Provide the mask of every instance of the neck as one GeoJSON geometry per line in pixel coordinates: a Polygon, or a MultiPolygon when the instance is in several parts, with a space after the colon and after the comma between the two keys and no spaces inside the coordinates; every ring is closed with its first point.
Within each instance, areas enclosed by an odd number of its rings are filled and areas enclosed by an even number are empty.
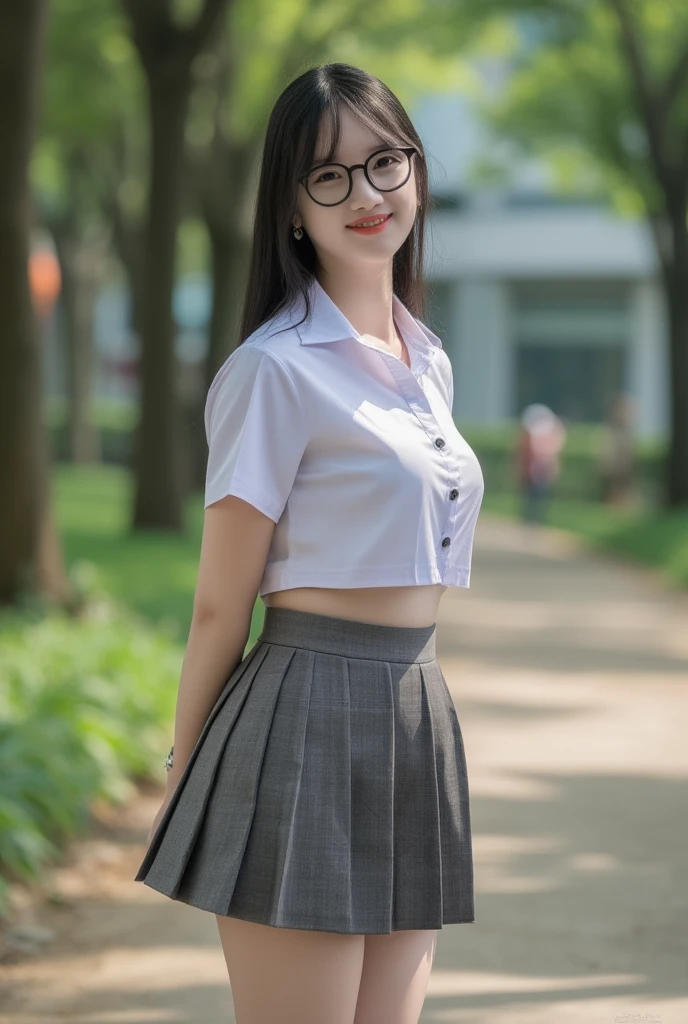
{"type": "Polygon", "coordinates": [[[369,266],[350,268],[337,268],[336,274],[322,270],[318,272],[317,279],[324,290],[343,313],[359,334],[372,336],[382,341],[395,351],[403,347],[394,323],[393,312],[393,298],[392,265],[391,261],[381,270],[371,271],[369,266]]]}

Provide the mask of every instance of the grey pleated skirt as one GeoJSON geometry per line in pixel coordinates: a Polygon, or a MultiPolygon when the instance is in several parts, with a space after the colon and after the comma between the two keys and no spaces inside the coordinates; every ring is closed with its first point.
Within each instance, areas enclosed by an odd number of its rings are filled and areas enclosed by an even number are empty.
{"type": "Polygon", "coordinates": [[[382,625],[282,608],[266,608],[262,633],[229,678],[207,720],[135,878],[171,898],[214,913],[279,927],[350,933],[387,933],[404,929],[437,929],[445,924],[474,922],[474,883],[467,769],[459,720],[435,652],[436,626],[406,627],[382,625]]]}

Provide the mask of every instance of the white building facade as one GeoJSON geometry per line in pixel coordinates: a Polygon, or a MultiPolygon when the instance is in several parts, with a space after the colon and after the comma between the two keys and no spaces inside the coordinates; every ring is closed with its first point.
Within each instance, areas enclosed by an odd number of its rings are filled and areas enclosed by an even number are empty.
{"type": "Polygon", "coordinates": [[[432,190],[443,206],[430,215],[425,269],[433,293],[429,323],[440,335],[454,365],[456,422],[494,424],[515,419],[529,402],[543,401],[570,422],[598,422],[605,418],[617,393],[627,393],[635,400],[635,433],[649,437],[666,437],[669,423],[668,337],[665,305],[652,238],[646,222],[619,217],[608,207],[558,199],[548,186],[546,170],[534,164],[516,167],[509,190],[482,189],[471,182],[471,166],[486,144],[464,98],[441,96],[427,98],[412,115],[430,160],[432,190]]]}

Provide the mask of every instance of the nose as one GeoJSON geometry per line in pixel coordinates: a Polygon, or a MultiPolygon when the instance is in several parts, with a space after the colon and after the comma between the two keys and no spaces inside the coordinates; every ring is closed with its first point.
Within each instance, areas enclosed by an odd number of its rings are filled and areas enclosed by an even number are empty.
{"type": "Polygon", "coordinates": [[[365,175],[362,167],[356,167],[351,171],[352,175],[352,190],[349,199],[350,204],[357,209],[362,204],[367,206],[372,203],[374,205],[382,200],[382,194],[370,183],[365,175]]]}

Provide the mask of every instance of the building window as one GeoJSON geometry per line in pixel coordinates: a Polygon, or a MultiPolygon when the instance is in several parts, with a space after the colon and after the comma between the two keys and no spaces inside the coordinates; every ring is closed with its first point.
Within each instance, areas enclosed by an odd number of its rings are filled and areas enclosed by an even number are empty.
{"type": "Polygon", "coordinates": [[[526,405],[541,401],[570,422],[600,422],[607,417],[617,395],[627,389],[629,330],[629,293],[626,285],[609,282],[558,282],[516,286],[513,290],[513,298],[516,357],[512,415],[518,417],[526,405]]]}
{"type": "Polygon", "coordinates": [[[548,347],[544,345],[528,345],[518,347],[516,379],[516,416],[532,402],[544,403],[560,416],[572,422],[601,422],[607,417],[614,399],[624,388],[625,352],[619,346],[589,347],[579,345],[548,347]]]}

